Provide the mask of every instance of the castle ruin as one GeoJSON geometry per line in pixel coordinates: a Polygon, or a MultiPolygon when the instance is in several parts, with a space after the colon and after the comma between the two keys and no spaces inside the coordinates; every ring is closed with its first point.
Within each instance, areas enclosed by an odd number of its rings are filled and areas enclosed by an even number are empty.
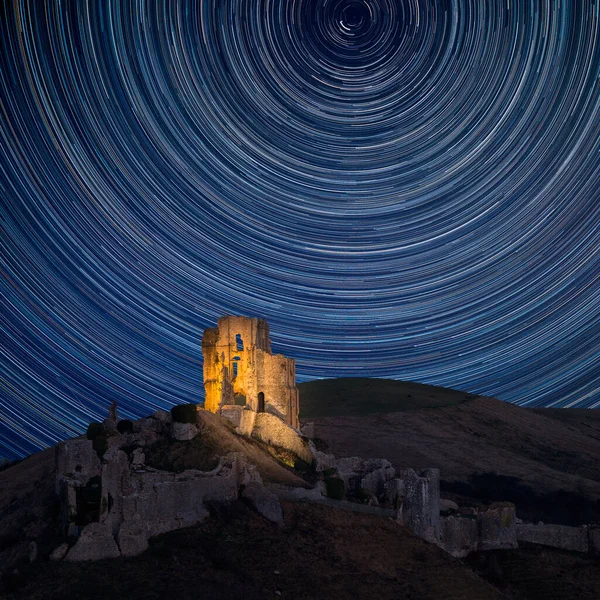
{"type": "Polygon", "coordinates": [[[226,415],[230,406],[242,406],[256,413],[271,413],[293,428],[299,428],[298,414],[299,410],[298,390],[295,383],[295,361],[280,354],[272,355],[268,324],[264,319],[235,316],[226,316],[218,319],[218,327],[205,330],[202,341],[204,361],[205,410],[226,415]]]}
{"type": "Polygon", "coordinates": [[[314,424],[306,424],[300,432],[294,360],[271,353],[268,325],[264,319],[230,316],[218,319],[218,327],[206,330],[202,340],[206,397],[204,410],[197,405],[178,407],[135,421],[119,421],[115,404],[110,408],[108,419],[91,425],[85,437],[61,442],[56,449],[56,494],[60,504],[60,521],[64,542],[51,553],[50,560],[82,561],[137,555],[146,550],[151,536],[198,523],[207,517],[214,502],[228,503],[241,498],[271,522],[285,525],[279,498],[321,504],[390,518],[458,558],[480,550],[517,548],[519,539],[584,552],[600,552],[600,528],[576,528],[518,523],[513,503],[495,503],[487,508],[461,507],[449,500],[440,500],[440,474],[438,469],[417,470],[406,468],[398,471],[386,458],[337,457],[317,449],[314,440],[314,424]],[[230,427],[218,429],[221,416],[235,424],[235,432],[263,442],[265,460],[275,460],[268,449],[284,449],[295,458],[291,464],[300,478],[305,467],[311,475],[298,486],[263,481],[259,469],[243,452],[227,452],[217,457],[219,462],[211,471],[197,468],[163,470],[145,462],[155,443],[188,443],[208,430],[231,436],[230,427]]]}

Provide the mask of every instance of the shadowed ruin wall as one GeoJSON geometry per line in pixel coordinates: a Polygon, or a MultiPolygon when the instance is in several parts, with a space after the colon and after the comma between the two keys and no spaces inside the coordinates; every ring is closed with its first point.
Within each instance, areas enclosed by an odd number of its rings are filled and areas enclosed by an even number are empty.
{"type": "Polygon", "coordinates": [[[268,323],[263,319],[234,316],[228,316],[218,319],[218,327],[205,330],[202,342],[204,362],[205,408],[213,412],[218,412],[224,406],[238,404],[256,412],[266,412],[276,415],[292,427],[298,428],[298,391],[295,384],[295,361],[282,355],[272,355],[268,323]]]}

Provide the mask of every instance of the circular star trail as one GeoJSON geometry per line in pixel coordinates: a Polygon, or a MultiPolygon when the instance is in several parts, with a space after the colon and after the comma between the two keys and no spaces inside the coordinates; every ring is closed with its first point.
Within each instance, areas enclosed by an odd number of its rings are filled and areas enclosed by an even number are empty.
{"type": "Polygon", "coordinates": [[[13,1],[0,7],[0,298],[0,456],[18,457],[83,430],[88,421],[102,417],[114,399],[127,416],[202,398],[201,332],[223,314],[262,316],[270,322],[275,350],[297,359],[298,378],[370,376],[420,381],[494,396],[524,405],[593,407],[600,402],[600,254],[600,30],[598,0],[172,0],[13,1]]]}

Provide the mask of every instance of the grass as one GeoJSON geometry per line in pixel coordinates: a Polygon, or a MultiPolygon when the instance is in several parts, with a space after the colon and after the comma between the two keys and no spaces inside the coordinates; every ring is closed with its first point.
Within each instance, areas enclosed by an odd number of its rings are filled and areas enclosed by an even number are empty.
{"type": "Polygon", "coordinates": [[[455,405],[476,397],[467,393],[440,387],[417,383],[385,379],[359,378],[340,378],[319,380],[299,384],[300,398],[300,419],[334,416],[358,416],[376,413],[382,413],[425,409],[455,405]]]}
{"type": "Polygon", "coordinates": [[[208,440],[199,435],[192,440],[183,442],[170,439],[161,439],[145,449],[146,464],[156,469],[179,473],[189,469],[198,469],[204,471],[210,471],[218,466],[218,448],[208,440]]]}

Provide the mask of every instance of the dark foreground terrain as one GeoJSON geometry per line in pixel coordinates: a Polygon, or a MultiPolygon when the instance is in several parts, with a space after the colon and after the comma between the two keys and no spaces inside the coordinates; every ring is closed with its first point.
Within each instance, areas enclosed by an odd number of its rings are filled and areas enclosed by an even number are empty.
{"type": "Polygon", "coordinates": [[[301,420],[315,422],[315,434],[338,456],[386,457],[396,468],[417,467],[440,467],[443,495],[461,501],[483,501],[508,500],[516,503],[518,516],[527,520],[577,525],[600,520],[600,411],[559,409],[526,409],[488,397],[475,396],[452,390],[407,382],[358,378],[316,381],[300,385],[301,420]]]}
{"type": "Polygon", "coordinates": [[[139,557],[89,563],[43,563],[23,569],[20,576],[13,578],[12,584],[19,589],[6,597],[36,600],[127,598],[131,600],[175,598],[179,600],[196,599],[257,599],[281,597],[296,599],[338,598],[427,599],[452,599],[495,600],[503,595],[470,568],[387,519],[344,512],[327,507],[298,504],[284,504],[286,523],[283,530],[251,512],[241,503],[227,509],[217,510],[212,518],[200,526],[170,533],[156,538],[147,552],[139,557]]]}
{"type": "Polygon", "coordinates": [[[327,507],[284,502],[285,528],[279,528],[252,512],[241,502],[227,508],[216,508],[211,518],[197,527],[177,531],[155,538],[147,552],[139,557],[87,563],[52,563],[45,561],[23,565],[5,578],[2,598],[40,600],[127,598],[131,600],[253,599],[274,598],[307,599],[474,600],[555,600],[560,599],[597,600],[600,587],[600,567],[598,559],[531,546],[512,551],[485,553],[460,561],[416,537],[390,520],[368,515],[350,513],[327,507]]]}
{"type": "MultiPolygon", "coordinates": [[[[483,552],[458,561],[387,518],[350,512],[319,505],[283,502],[284,528],[271,524],[239,501],[229,507],[214,506],[211,517],[198,526],[153,538],[149,550],[139,557],[87,563],[50,562],[47,557],[61,540],[56,534],[57,504],[54,495],[54,452],[52,448],[0,471],[0,596],[3,600],[150,599],[270,598],[436,600],[598,600],[600,596],[600,557],[522,544],[518,550],[483,552]],[[36,540],[37,558],[32,562],[26,557],[32,540],[36,540]]],[[[460,392],[416,384],[363,379],[301,385],[303,420],[315,421],[317,437],[339,456],[389,457],[397,468],[440,466],[443,481],[442,496],[469,504],[497,500],[514,500],[520,518],[567,524],[600,521],[600,422],[595,411],[530,410],[460,392]]],[[[266,481],[305,485],[291,469],[255,441],[236,437],[209,412],[201,443],[183,448],[179,442],[159,443],[147,457],[156,467],[177,470],[211,465],[215,455],[231,451],[243,451],[258,467],[266,481]]]]}

